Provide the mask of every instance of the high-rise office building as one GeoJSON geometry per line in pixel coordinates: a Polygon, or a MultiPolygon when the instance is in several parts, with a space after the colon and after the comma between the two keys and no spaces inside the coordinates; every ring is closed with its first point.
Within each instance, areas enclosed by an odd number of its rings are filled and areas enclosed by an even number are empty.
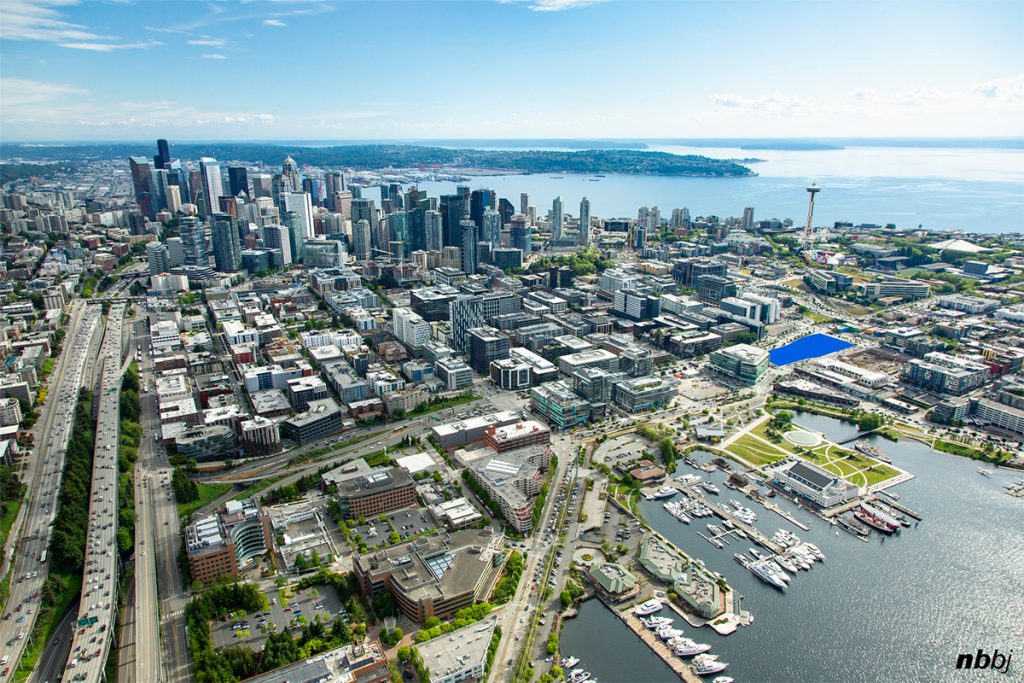
{"type": "Polygon", "coordinates": [[[561,196],[558,196],[553,200],[551,214],[552,238],[554,242],[561,241],[563,225],[563,205],[561,196]]]}
{"type": "Polygon", "coordinates": [[[234,272],[239,270],[241,266],[241,247],[234,217],[225,213],[214,213],[211,219],[212,229],[211,237],[216,270],[220,272],[234,272]]]}
{"type": "Polygon", "coordinates": [[[578,244],[585,247],[589,245],[590,225],[590,203],[588,197],[583,197],[580,204],[579,225],[579,231],[578,244]]]}
{"type": "Polygon", "coordinates": [[[302,191],[310,195],[312,206],[322,206],[323,194],[322,188],[323,184],[320,180],[312,178],[304,178],[302,181],[302,191]]]}
{"type": "Polygon", "coordinates": [[[150,189],[150,177],[151,165],[148,157],[136,156],[130,156],[129,161],[135,199],[142,213],[152,220],[155,215],[156,209],[150,189]]]}
{"type": "Polygon", "coordinates": [[[272,197],[273,179],[270,174],[261,173],[252,175],[253,198],[268,197],[272,197]]]}
{"type": "Polygon", "coordinates": [[[469,214],[469,208],[468,201],[463,196],[457,195],[445,195],[440,198],[439,210],[442,216],[444,241],[444,246],[460,246],[462,242],[460,224],[463,218],[469,214]]]}
{"type": "Polygon", "coordinates": [[[303,192],[289,192],[282,195],[282,210],[295,212],[302,224],[302,234],[305,239],[314,239],[315,235],[312,204],[310,194],[303,192]]]}
{"type": "Polygon", "coordinates": [[[152,241],[146,244],[146,251],[148,262],[148,269],[151,276],[163,273],[169,270],[169,258],[167,246],[157,241],[152,241]]]}
{"type": "Polygon", "coordinates": [[[171,160],[169,152],[169,148],[167,140],[163,139],[158,139],[157,142],[158,153],[154,158],[154,167],[160,169],[168,169],[171,160]]]}
{"type": "Polygon", "coordinates": [[[745,229],[749,229],[753,227],[754,217],[754,207],[745,207],[743,213],[742,222],[741,227],[745,229]]]}
{"type": "Polygon", "coordinates": [[[472,191],[470,197],[470,217],[481,231],[483,228],[483,217],[484,211],[491,209],[495,209],[495,194],[493,190],[487,189],[478,189],[472,191]]]}
{"type": "Polygon", "coordinates": [[[346,191],[346,185],[344,176],[342,172],[333,171],[335,172],[327,172],[324,177],[326,189],[326,196],[329,198],[337,193],[346,191]]]}
{"type": "Polygon", "coordinates": [[[439,211],[429,210],[424,213],[425,249],[429,251],[440,251],[444,245],[443,238],[443,222],[441,213],[439,211]]]}
{"type": "Polygon", "coordinates": [[[289,154],[282,163],[282,177],[287,180],[288,191],[293,192],[301,192],[302,188],[301,179],[296,162],[289,154]]]}
{"type": "Polygon", "coordinates": [[[371,251],[371,226],[368,220],[362,219],[353,221],[352,232],[352,249],[354,257],[358,260],[365,260],[369,259],[371,251]]]}
{"type": "Polygon", "coordinates": [[[500,246],[501,232],[501,220],[500,215],[497,211],[490,209],[486,209],[481,218],[480,231],[479,236],[480,240],[488,242],[491,247],[495,247],[500,246]]]}
{"type": "Polygon", "coordinates": [[[184,264],[188,265],[205,267],[209,265],[209,261],[206,248],[205,229],[204,224],[194,217],[186,217],[181,219],[179,226],[180,239],[184,253],[184,264]]]}
{"type": "Polygon", "coordinates": [[[407,214],[403,209],[392,213],[386,217],[388,228],[390,241],[400,241],[407,245],[410,241],[409,227],[407,218],[407,214]]]}
{"type": "Polygon", "coordinates": [[[289,244],[290,257],[292,262],[297,263],[304,260],[304,246],[305,240],[304,225],[301,219],[297,213],[292,211],[285,211],[281,217],[283,225],[287,228],[287,240],[289,244]]]}
{"type": "Polygon", "coordinates": [[[500,216],[501,225],[503,227],[508,224],[512,217],[516,213],[515,208],[511,201],[503,197],[498,200],[498,206],[497,210],[500,216]]]}
{"type": "Polygon", "coordinates": [[[523,192],[520,196],[520,208],[519,213],[525,216],[529,214],[529,202],[528,193],[523,192]]]}
{"type": "Polygon", "coordinates": [[[263,227],[261,231],[261,236],[264,246],[271,249],[280,249],[282,253],[284,265],[292,264],[293,260],[291,246],[290,231],[287,226],[271,224],[263,227]]]}
{"type": "Polygon", "coordinates": [[[223,186],[220,166],[216,159],[203,156],[200,160],[200,172],[202,184],[203,201],[201,207],[204,211],[204,215],[208,216],[219,211],[219,201],[223,193],[223,186]]]}
{"type": "Polygon", "coordinates": [[[476,223],[470,219],[464,219],[460,224],[462,243],[462,260],[461,267],[464,273],[471,275],[476,273],[477,266],[476,257],[477,252],[476,249],[478,231],[476,223]]]}
{"type": "Polygon", "coordinates": [[[229,186],[229,192],[232,197],[236,197],[240,194],[244,194],[247,198],[249,196],[247,168],[238,166],[232,166],[228,168],[229,186]]]}
{"type": "Polygon", "coordinates": [[[524,258],[530,254],[532,246],[532,231],[527,217],[520,213],[512,218],[510,225],[510,243],[513,248],[519,249],[523,252],[524,258]]]}

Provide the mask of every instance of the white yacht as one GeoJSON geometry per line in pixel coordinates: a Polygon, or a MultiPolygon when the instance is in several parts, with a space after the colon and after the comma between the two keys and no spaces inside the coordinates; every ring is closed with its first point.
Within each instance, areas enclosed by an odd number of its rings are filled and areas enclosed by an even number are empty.
{"type": "Polygon", "coordinates": [[[728,663],[718,661],[717,655],[707,654],[700,654],[695,657],[692,663],[695,672],[699,675],[708,675],[721,672],[728,667],[728,663]]]}
{"type": "Polygon", "coordinates": [[[664,627],[656,632],[660,639],[664,641],[669,641],[682,636],[684,632],[679,629],[675,629],[668,627],[664,627]]]}
{"type": "Polygon", "coordinates": [[[701,485],[706,491],[712,494],[716,495],[720,493],[720,489],[711,483],[706,481],[701,484],[701,485]]]}
{"type": "Polygon", "coordinates": [[[634,610],[634,614],[637,616],[645,616],[656,613],[662,609],[662,604],[660,600],[656,599],[651,599],[639,605],[634,610]]]}
{"type": "Polygon", "coordinates": [[[673,619],[664,617],[659,617],[655,616],[647,619],[643,619],[642,622],[646,627],[652,630],[657,630],[669,626],[673,623],[673,619]]]}
{"type": "Polygon", "coordinates": [[[680,657],[688,657],[702,654],[708,652],[711,648],[710,644],[701,643],[697,643],[691,639],[684,638],[673,642],[675,654],[680,657]]]}
{"type": "Polygon", "coordinates": [[[649,498],[653,500],[668,498],[675,496],[678,492],[678,490],[670,486],[666,486],[659,489],[653,494],[649,498]]]}
{"type": "Polygon", "coordinates": [[[565,669],[570,669],[580,662],[579,658],[569,656],[571,657],[562,658],[561,662],[561,666],[565,669]]]}
{"type": "Polygon", "coordinates": [[[712,683],[734,683],[734,679],[730,677],[726,676],[720,676],[713,679],[712,683]]]}

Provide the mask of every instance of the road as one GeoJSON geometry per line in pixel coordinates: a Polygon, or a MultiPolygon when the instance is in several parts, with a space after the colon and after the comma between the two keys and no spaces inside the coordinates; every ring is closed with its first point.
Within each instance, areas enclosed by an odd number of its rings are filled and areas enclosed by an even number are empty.
{"type": "Polygon", "coordinates": [[[29,683],[39,683],[59,680],[61,671],[66,664],[71,645],[71,635],[73,631],[79,602],[75,601],[70,607],[41,654],[36,667],[29,678],[29,683]]]}
{"type": "Polygon", "coordinates": [[[66,449],[73,425],[75,408],[84,373],[84,365],[99,319],[100,307],[75,305],[72,309],[66,344],[52,376],[50,385],[56,389],[49,393],[37,431],[41,436],[37,441],[36,451],[25,472],[25,482],[28,492],[27,512],[24,517],[20,539],[14,554],[9,596],[0,625],[0,641],[6,644],[5,655],[10,659],[0,672],[0,680],[9,680],[29,641],[40,606],[39,593],[48,575],[48,564],[43,560],[43,552],[48,549],[52,522],[56,511],[66,449]]]}
{"type": "Polygon", "coordinates": [[[110,308],[98,363],[99,380],[98,409],[95,438],[85,561],[78,617],[68,662],[62,680],[96,683],[102,679],[116,620],[118,591],[118,549],[116,543],[118,511],[118,464],[120,424],[119,400],[122,371],[122,322],[125,304],[115,304],[110,308]]]}

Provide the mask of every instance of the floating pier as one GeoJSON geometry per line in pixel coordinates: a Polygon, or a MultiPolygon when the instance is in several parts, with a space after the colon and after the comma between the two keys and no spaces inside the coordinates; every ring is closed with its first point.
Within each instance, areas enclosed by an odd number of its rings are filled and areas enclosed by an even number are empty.
{"type": "Polygon", "coordinates": [[[642,624],[639,618],[634,615],[631,610],[621,611],[611,606],[612,611],[623,620],[630,629],[653,651],[683,680],[689,683],[700,683],[701,679],[688,664],[674,654],[674,652],[653,633],[642,624]]]}

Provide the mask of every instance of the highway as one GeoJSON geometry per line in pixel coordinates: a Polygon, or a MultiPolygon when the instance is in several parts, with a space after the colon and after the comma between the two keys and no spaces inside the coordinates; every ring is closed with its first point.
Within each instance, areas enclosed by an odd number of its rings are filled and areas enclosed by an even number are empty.
{"type": "Polygon", "coordinates": [[[6,644],[2,655],[8,660],[0,668],[0,680],[10,680],[29,640],[39,609],[40,602],[39,593],[48,575],[48,565],[43,559],[49,545],[52,522],[56,513],[66,448],[71,434],[79,389],[82,385],[85,363],[100,316],[100,307],[75,305],[72,309],[66,344],[51,379],[52,390],[43,409],[36,451],[26,470],[25,482],[28,492],[28,503],[20,540],[14,554],[9,595],[0,626],[0,641],[6,644]]]}
{"type": "Polygon", "coordinates": [[[117,610],[119,557],[116,542],[118,511],[119,402],[122,371],[122,322],[125,304],[115,304],[110,308],[98,363],[100,368],[98,407],[90,499],[85,565],[83,572],[82,592],[69,660],[62,681],[84,681],[96,683],[102,679],[114,629],[117,610]]]}
{"type": "Polygon", "coordinates": [[[134,679],[139,683],[154,681],[191,681],[191,665],[184,632],[184,609],[189,599],[177,565],[177,554],[181,544],[180,527],[175,503],[169,482],[172,469],[161,444],[158,406],[155,392],[141,390],[155,383],[147,322],[144,317],[132,324],[129,344],[141,347],[142,359],[138,366],[140,381],[140,420],[143,434],[138,453],[136,476],[136,498],[137,502],[134,615],[134,679]]]}

